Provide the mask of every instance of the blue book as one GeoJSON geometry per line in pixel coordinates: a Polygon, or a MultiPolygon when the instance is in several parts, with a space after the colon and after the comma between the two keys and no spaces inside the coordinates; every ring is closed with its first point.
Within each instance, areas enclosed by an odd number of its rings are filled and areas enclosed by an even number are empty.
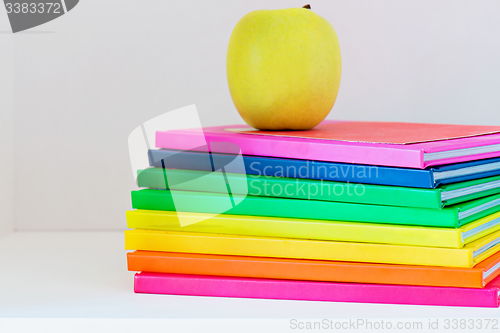
{"type": "Polygon", "coordinates": [[[209,171],[222,170],[226,172],[281,177],[311,179],[346,182],[424,188],[435,188],[442,184],[447,184],[493,176],[500,175],[500,158],[494,158],[475,161],[458,163],[424,169],[418,169],[331,162],[266,157],[245,155],[241,156],[230,154],[213,153],[196,151],[185,151],[165,149],[148,150],[149,161],[151,167],[209,171]],[[242,163],[231,163],[237,159],[242,159],[242,163]]]}

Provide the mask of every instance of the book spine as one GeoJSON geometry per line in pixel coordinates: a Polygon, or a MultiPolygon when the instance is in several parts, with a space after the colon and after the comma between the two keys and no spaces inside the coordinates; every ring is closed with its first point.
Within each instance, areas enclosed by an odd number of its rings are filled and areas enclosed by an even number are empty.
{"type": "Polygon", "coordinates": [[[329,220],[414,225],[455,228],[458,224],[458,213],[456,209],[430,209],[360,204],[281,198],[272,198],[253,196],[245,196],[232,195],[233,201],[239,203],[232,207],[227,195],[214,193],[175,191],[175,204],[170,190],[141,190],[132,192],[132,208],[150,210],[183,211],[205,213],[266,216],[307,219],[329,220]]]}
{"type": "MultiPolygon", "coordinates": [[[[136,251],[127,255],[128,270],[163,273],[206,275],[279,279],[362,283],[440,286],[470,288],[483,288],[482,269],[445,268],[402,265],[369,264],[311,260],[246,257],[162,252],[136,251]]],[[[491,280],[497,275],[492,275],[491,280]]]]}
{"type": "Polygon", "coordinates": [[[307,240],[280,238],[244,236],[175,232],[145,230],[125,230],[125,245],[127,250],[137,250],[210,254],[286,258],[365,262],[433,266],[456,267],[472,267],[472,250],[464,249],[455,249],[362,243],[307,240]]]}
{"type": "Polygon", "coordinates": [[[431,170],[387,167],[383,166],[315,161],[294,159],[282,159],[259,157],[246,155],[242,156],[245,168],[233,167],[230,162],[234,159],[233,155],[191,151],[181,151],[161,149],[157,150],[149,150],[150,165],[157,168],[163,167],[162,160],[164,160],[167,168],[207,171],[213,171],[211,158],[215,159],[219,165],[225,165],[225,172],[245,173],[249,175],[259,175],[320,180],[382,185],[402,186],[406,187],[427,188],[431,189],[435,187],[432,179],[431,170]]]}
{"type": "Polygon", "coordinates": [[[227,192],[226,186],[217,186],[223,176],[229,184],[237,184],[231,187],[231,194],[237,194],[273,197],[295,198],[300,199],[369,204],[437,209],[442,209],[441,192],[437,189],[424,189],[392,186],[361,184],[354,184],[347,182],[337,182],[307,179],[272,177],[268,175],[246,175],[216,172],[207,173],[202,171],[165,169],[159,168],[152,168],[141,171],[138,178],[138,186],[157,189],[170,189],[164,178],[178,180],[172,189],[207,192],[227,192]],[[203,177],[203,182],[190,182],[185,180],[195,179],[203,177]]]}
{"type": "Polygon", "coordinates": [[[182,295],[228,297],[272,299],[321,301],[374,303],[428,305],[481,307],[498,307],[497,288],[491,289],[477,289],[413,286],[406,286],[367,284],[337,283],[328,282],[261,279],[226,277],[151,273],[139,273],[135,275],[134,288],[135,293],[148,293],[182,295]]]}
{"type": "MultiPolygon", "coordinates": [[[[323,161],[403,167],[423,169],[423,156],[421,150],[395,147],[378,147],[367,144],[360,145],[345,143],[334,143],[330,140],[277,140],[265,136],[235,135],[231,133],[216,133],[204,132],[206,142],[228,142],[238,145],[242,154],[249,155],[323,161]]],[[[157,131],[156,136],[156,147],[169,149],[188,150],[198,146],[199,132],[185,130],[179,131],[157,131]]],[[[211,151],[219,153],[233,153],[228,150],[222,145],[211,151]]]]}
{"type": "Polygon", "coordinates": [[[126,211],[127,227],[131,229],[135,228],[139,229],[212,233],[288,238],[377,243],[453,248],[463,248],[460,230],[452,228],[415,227],[369,223],[343,222],[300,219],[272,218],[252,216],[222,215],[214,216],[207,214],[143,210],[126,211]],[[185,220],[191,217],[199,222],[185,226],[181,226],[178,214],[185,220]]]}

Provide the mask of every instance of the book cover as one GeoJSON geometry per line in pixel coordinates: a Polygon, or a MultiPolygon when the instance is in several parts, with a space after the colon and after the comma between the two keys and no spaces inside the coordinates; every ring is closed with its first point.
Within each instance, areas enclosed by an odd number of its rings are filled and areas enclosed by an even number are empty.
{"type": "MultiPolygon", "coordinates": [[[[207,143],[223,142],[235,144],[240,148],[242,154],[249,155],[324,161],[413,168],[423,169],[429,166],[448,164],[496,157],[500,156],[500,134],[492,134],[446,140],[407,144],[367,143],[317,139],[245,134],[234,132],[235,129],[242,130],[250,127],[242,125],[233,125],[202,128],[207,143]]],[[[169,149],[186,150],[199,146],[199,129],[188,129],[184,130],[160,131],[156,132],[156,147],[169,149]]],[[[225,145],[215,145],[211,148],[211,152],[227,153],[225,145]]]]}
{"type": "Polygon", "coordinates": [[[327,120],[309,130],[300,130],[296,131],[284,130],[271,131],[269,130],[259,130],[252,128],[238,128],[233,131],[238,133],[284,137],[329,140],[352,142],[399,144],[411,144],[447,140],[499,133],[500,131],[500,126],[464,125],[437,124],[419,123],[395,122],[344,121],[335,121],[327,120]]]}
{"type": "Polygon", "coordinates": [[[481,179],[446,185],[436,189],[426,189],[406,187],[350,183],[296,178],[275,177],[264,175],[245,175],[220,171],[210,172],[193,170],[154,168],[139,171],[137,181],[139,187],[158,189],[170,189],[169,183],[175,184],[172,189],[203,192],[226,193],[227,187],[219,185],[222,176],[231,184],[244,183],[244,186],[233,186],[230,193],[235,194],[303,199],[394,206],[440,209],[444,207],[483,197],[500,193],[500,176],[489,177],[481,179]],[[190,180],[203,177],[203,182],[191,182],[190,180]]]}
{"type": "MultiPolygon", "coordinates": [[[[494,158],[427,168],[423,170],[417,169],[360,164],[331,162],[283,158],[279,158],[245,155],[241,157],[245,167],[232,167],[231,163],[236,156],[229,154],[215,153],[193,150],[152,149],[148,151],[150,165],[159,168],[163,167],[162,162],[167,162],[166,168],[208,171],[215,171],[223,166],[226,172],[241,173],[252,175],[260,175],[344,182],[426,188],[435,188],[442,184],[447,184],[493,176],[500,175],[500,158],[494,158]]],[[[202,150],[207,147],[198,148],[202,150]]]]}
{"type": "Polygon", "coordinates": [[[316,260],[235,256],[206,254],[142,251],[136,251],[127,254],[128,270],[159,273],[189,274],[259,278],[340,282],[436,286],[470,288],[482,288],[500,274],[500,253],[494,254],[472,268],[380,264],[316,260]]]}
{"type": "Polygon", "coordinates": [[[142,293],[201,296],[253,298],[270,299],[320,301],[398,304],[482,307],[499,307],[500,276],[493,280],[483,289],[448,287],[348,283],[269,279],[262,279],[239,277],[230,277],[142,272],[135,275],[134,284],[134,292],[142,293]]]}
{"type": "Polygon", "coordinates": [[[228,206],[228,195],[219,193],[145,189],[132,192],[132,207],[138,209],[173,211],[177,210],[182,211],[219,214],[246,215],[344,221],[413,225],[455,228],[494,213],[500,210],[500,194],[474,200],[441,209],[433,209],[376,205],[310,200],[306,200],[231,194],[231,198],[235,204],[228,206]]]}
{"type": "Polygon", "coordinates": [[[308,239],[370,243],[422,246],[434,247],[461,248],[465,245],[500,229],[500,212],[485,217],[459,228],[443,228],[366,223],[281,218],[221,214],[215,215],[200,213],[166,211],[144,210],[126,211],[127,227],[136,229],[225,234],[287,238],[308,239]],[[182,226],[181,221],[188,222],[187,225],[182,226]]]}
{"type": "Polygon", "coordinates": [[[326,241],[282,238],[184,232],[134,229],[125,231],[125,244],[126,250],[137,250],[229,255],[326,260],[364,262],[398,264],[451,267],[465,267],[470,268],[500,250],[500,231],[485,236],[459,249],[365,243],[326,241]]]}

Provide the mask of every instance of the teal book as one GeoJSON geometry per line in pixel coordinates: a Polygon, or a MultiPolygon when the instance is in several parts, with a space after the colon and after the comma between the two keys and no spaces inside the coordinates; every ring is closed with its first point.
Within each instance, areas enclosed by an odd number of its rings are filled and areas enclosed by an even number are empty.
{"type": "Polygon", "coordinates": [[[379,223],[456,228],[496,212],[500,210],[500,195],[494,195],[439,209],[361,204],[341,202],[270,197],[266,196],[240,195],[228,192],[221,193],[152,189],[145,189],[132,192],[132,206],[136,209],[193,212],[215,214],[248,215],[308,219],[379,223]]]}
{"type": "Polygon", "coordinates": [[[445,185],[435,189],[429,189],[406,187],[339,182],[309,179],[276,177],[261,175],[244,175],[244,174],[156,168],[149,168],[138,172],[138,186],[148,188],[181,190],[203,192],[226,193],[228,190],[226,184],[237,184],[230,188],[232,194],[303,199],[378,205],[425,208],[437,209],[483,197],[500,193],[500,176],[491,177],[445,185]]]}

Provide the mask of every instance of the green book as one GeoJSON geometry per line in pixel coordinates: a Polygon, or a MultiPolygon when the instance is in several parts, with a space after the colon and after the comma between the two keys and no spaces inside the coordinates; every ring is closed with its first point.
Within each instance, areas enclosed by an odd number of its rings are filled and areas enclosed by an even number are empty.
{"type": "Polygon", "coordinates": [[[354,203],[408,207],[440,209],[444,207],[491,195],[500,193],[500,176],[490,177],[447,185],[434,189],[430,189],[338,182],[307,179],[287,178],[229,173],[154,168],[139,171],[138,178],[138,186],[157,189],[166,189],[221,193],[228,193],[227,184],[231,185],[229,191],[233,194],[246,194],[254,196],[265,196],[354,203]]]}
{"type": "Polygon", "coordinates": [[[230,192],[221,193],[152,189],[145,189],[132,192],[132,206],[137,209],[192,212],[218,214],[246,215],[311,219],[362,222],[369,222],[408,225],[414,225],[456,228],[500,210],[500,195],[494,195],[439,209],[375,205],[313,200],[307,200],[261,196],[231,194],[230,192]]]}

